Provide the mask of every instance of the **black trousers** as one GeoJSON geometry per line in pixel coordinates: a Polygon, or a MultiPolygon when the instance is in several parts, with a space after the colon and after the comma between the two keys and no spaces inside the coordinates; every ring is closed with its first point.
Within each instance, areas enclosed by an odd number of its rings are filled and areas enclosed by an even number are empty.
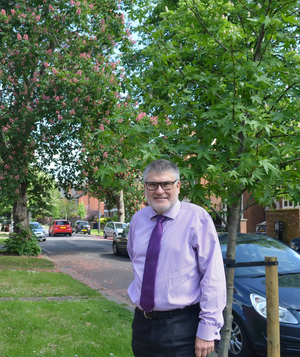
{"type": "Polygon", "coordinates": [[[194,348],[199,319],[199,304],[197,304],[186,308],[178,314],[176,309],[174,314],[171,312],[167,317],[165,313],[159,313],[151,319],[146,318],[140,310],[136,309],[132,325],[132,349],[135,357],[195,357],[195,346],[194,348]]]}

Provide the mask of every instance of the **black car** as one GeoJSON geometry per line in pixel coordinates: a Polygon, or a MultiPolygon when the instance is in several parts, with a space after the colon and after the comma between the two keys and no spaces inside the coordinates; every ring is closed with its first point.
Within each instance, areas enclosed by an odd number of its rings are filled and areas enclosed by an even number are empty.
{"type": "Polygon", "coordinates": [[[112,245],[114,255],[128,255],[127,248],[127,243],[128,237],[129,227],[127,227],[120,233],[119,233],[117,237],[114,237],[112,245]]]}
{"type": "MultiPolygon", "coordinates": [[[[293,250],[287,245],[278,240],[263,235],[247,234],[237,234],[236,258],[236,262],[249,262],[264,261],[266,256],[273,257],[277,257],[278,265],[279,303],[280,335],[281,356],[300,356],[300,255],[293,250]]],[[[229,353],[229,357],[253,357],[257,354],[266,356],[267,348],[266,292],[265,266],[258,266],[256,267],[239,267],[235,268],[233,305],[233,315],[232,332],[229,353]]],[[[219,237],[224,260],[226,255],[228,236],[227,234],[220,234],[219,237]]]]}
{"type": "Polygon", "coordinates": [[[91,232],[91,227],[89,223],[90,222],[84,221],[76,221],[73,226],[74,232],[77,233],[82,232],[80,233],[89,234],[90,236],[91,232]]]}
{"type": "Polygon", "coordinates": [[[295,238],[290,241],[290,247],[296,251],[300,253],[300,237],[296,238],[295,238]]]}

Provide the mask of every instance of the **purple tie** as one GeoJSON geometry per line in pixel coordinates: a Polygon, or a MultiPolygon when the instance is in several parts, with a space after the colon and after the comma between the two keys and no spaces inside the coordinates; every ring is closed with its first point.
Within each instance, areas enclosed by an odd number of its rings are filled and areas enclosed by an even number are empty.
{"type": "Polygon", "coordinates": [[[150,312],[154,306],[154,295],[157,266],[160,249],[160,244],[163,232],[162,225],[163,222],[166,217],[158,214],[156,225],[153,230],[149,241],[145,263],[141,294],[140,304],[146,313],[150,312]]]}

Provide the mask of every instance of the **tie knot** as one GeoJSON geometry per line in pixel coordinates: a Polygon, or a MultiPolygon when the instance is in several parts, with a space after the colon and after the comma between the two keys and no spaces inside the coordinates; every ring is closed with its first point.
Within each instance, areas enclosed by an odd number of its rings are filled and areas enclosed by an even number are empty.
{"type": "Polygon", "coordinates": [[[157,223],[162,223],[166,217],[162,215],[157,215],[156,217],[157,223]]]}

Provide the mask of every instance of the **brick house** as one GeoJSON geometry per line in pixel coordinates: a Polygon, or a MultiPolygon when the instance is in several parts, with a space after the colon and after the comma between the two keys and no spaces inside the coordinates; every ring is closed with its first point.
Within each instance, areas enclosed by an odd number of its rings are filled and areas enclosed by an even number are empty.
{"type": "Polygon", "coordinates": [[[289,245],[291,239],[295,238],[300,237],[300,203],[295,204],[292,202],[283,200],[275,202],[275,209],[266,209],[266,235],[276,238],[275,225],[275,221],[281,221],[283,226],[282,237],[282,241],[289,245]]]}

